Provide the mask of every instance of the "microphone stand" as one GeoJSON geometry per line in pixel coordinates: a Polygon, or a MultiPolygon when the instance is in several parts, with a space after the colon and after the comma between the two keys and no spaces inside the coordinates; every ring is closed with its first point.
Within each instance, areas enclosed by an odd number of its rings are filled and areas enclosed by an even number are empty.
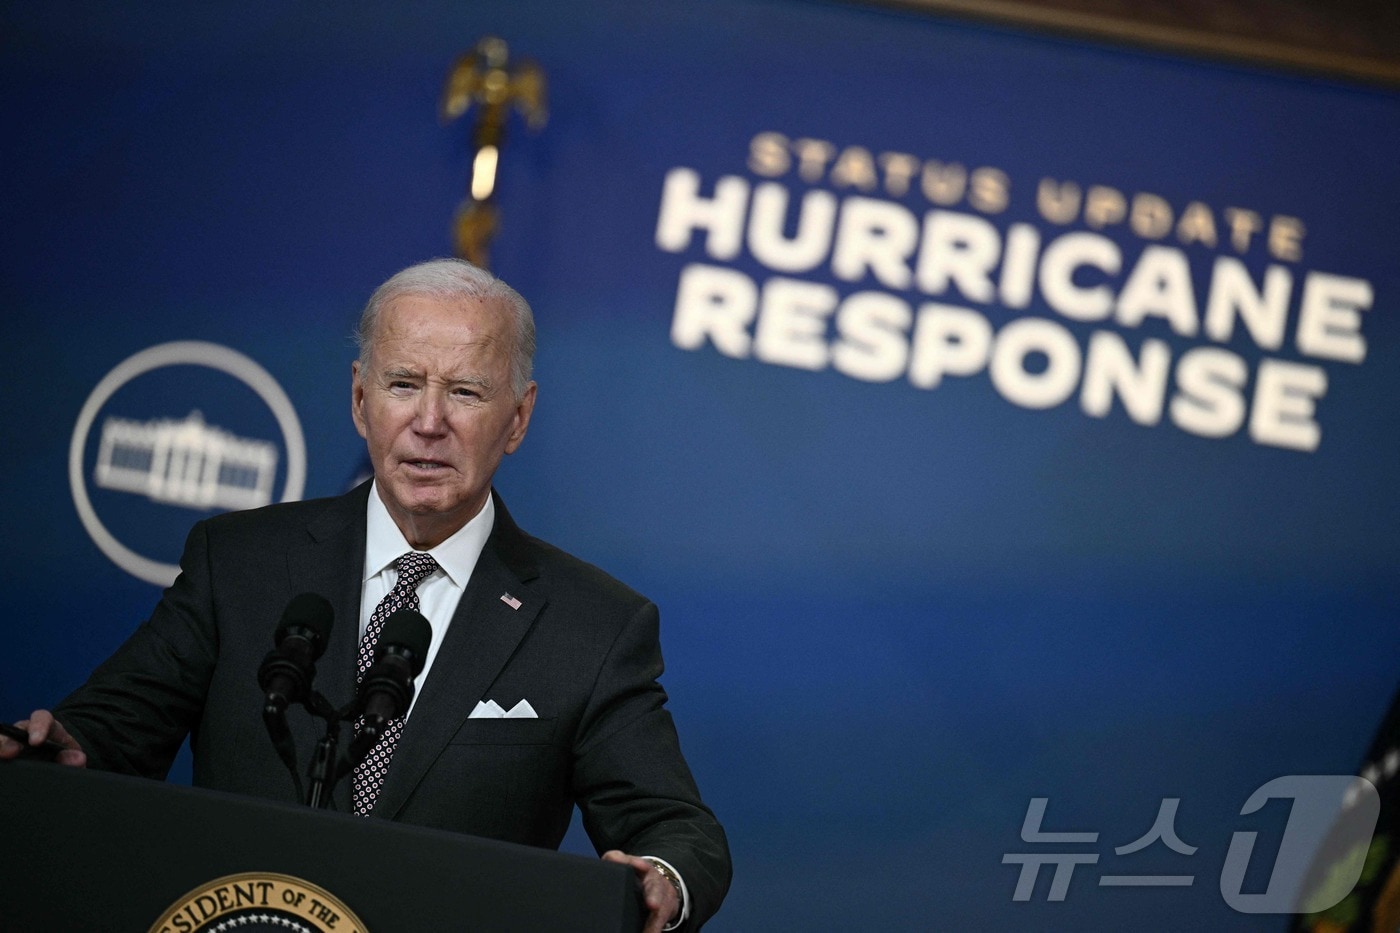
{"type": "Polygon", "coordinates": [[[297,799],[304,797],[301,779],[298,771],[296,751],[286,720],[286,704],[269,697],[263,709],[263,718],[267,729],[280,758],[288,769],[293,779],[297,799]]]}
{"type": "Polygon", "coordinates": [[[307,783],[305,793],[296,763],[296,754],[285,719],[286,706],[269,701],[264,707],[263,716],[278,753],[291,774],[297,798],[304,799],[307,806],[320,809],[331,808],[333,788],[360,763],[377,742],[387,721],[380,722],[371,717],[344,753],[339,748],[341,722],[354,722],[360,715],[360,704],[358,698],[342,709],[337,709],[317,691],[312,690],[301,703],[311,715],[326,721],[325,733],[317,743],[307,770],[307,783]]]}
{"type": "Polygon", "coordinates": [[[353,700],[347,707],[337,710],[320,693],[312,690],[304,703],[308,712],[326,722],[325,734],[318,742],[308,769],[308,784],[305,803],[312,808],[329,808],[331,804],[331,793],[335,785],[364,757],[361,751],[356,761],[343,754],[338,754],[340,723],[353,720],[357,715],[358,703],[353,700]]]}
{"type": "Polygon", "coordinates": [[[330,803],[330,792],[334,785],[331,763],[335,761],[339,730],[340,715],[319,692],[311,691],[305,704],[308,712],[326,721],[325,734],[318,742],[308,768],[308,786],[306,798],[307,805],[314,808],[327,808],[330,803]]]}

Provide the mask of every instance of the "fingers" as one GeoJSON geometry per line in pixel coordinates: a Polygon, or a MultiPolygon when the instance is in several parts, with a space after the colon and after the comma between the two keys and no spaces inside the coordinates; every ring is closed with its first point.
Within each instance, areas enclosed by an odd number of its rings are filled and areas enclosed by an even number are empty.
{"type": "Polygon", "coordinates": [[[35,721],[42,715],[42,722],[46,724],[48,729],[46,738],[63,746],[65,750],[56,755],[55,761],[62,765],[73,767],[85,767],[87,759],[80,745],[47,710],[40,710],[31,715],[29,727],[31,738],[31,744],[35,744],[35,721]]]}
{"type": "Polygon", "coordinates": [[[643,858],[631,856],[618,850],[610,850],[602,855],[602,860],[627,865],[635,871],[641,886],[644,903],[649,913],[642,933],[660,933],[680,909],[680,902],[673,885],[656,867],[653,863],[643,858]]]}
{"type": "MultiPolygon", "coordinates": [[[[31,719],[18,721],[13,729],[7,729],[6,733],[0,737],[0,759],[12,759],[21,755],[27,747],[33,744],[33,736],[30,728],[34,715],[31,719]]],[[[41,721],[37,727],[40,734],[38,741],[42,743],[47,735],[48,727],[41,721]]]]}
{"type": "MultiPolygon", "coordinates": [[[[48,743],[63,747],[54,758],[57,763],[75,767],[85,767],[87,757],[77,742],[48,710],[35,710],[28,719],[19,721],[16,726],[25,730],[28,736],[27,746],[36,748],[48,743]]],[[[25,750],[25,744],[7,737],[0,737],[0,759],[12,759],[20,756],[25,750]]]]}
{"type": "Polygon", "coordinates": [[[649,911],[649,918],[644,927],[644,933],[660,933],[679,908],[679,901],[673,886],[653,865],[643,880],[643,899],[649,911]]]}
{"type": "Polygon", "coordinates": [[[87,761],[86,754],[80,749],[68,749],[59,753],[54,759],[56,763],[64,766],[82,768],[86,767],[87,761]]]}
{"type": "Polygon", "coordinates": [[[602,855],[602,860],[630,866],[638,873],[639,879],[644,879],[646,874],[654,871],[654,865],[643,858],[631,856],[619,850],[609,850],[602,855]]]}
{"type": "Polygon", "coordinates": [[[31,745],[37,745],[50,738],[50,734],[58,724],[49,710],[34,710],[29,719],[16,724],[26,728],[29,733],[31,745]]]}

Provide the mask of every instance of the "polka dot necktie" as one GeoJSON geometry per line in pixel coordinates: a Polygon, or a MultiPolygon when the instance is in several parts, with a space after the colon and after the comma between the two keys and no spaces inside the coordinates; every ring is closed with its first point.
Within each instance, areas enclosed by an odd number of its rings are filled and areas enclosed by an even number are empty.
{"type": "MultiPolygon", "coordinates": [[[[373,611],[359,646],[357,665],[357,685],[361,682],[374,661],[374,654],[385,622],[390,615],[401,609],[419,610],[417,586],[439,566],[428,553],[410,551],[396,560],[398,577],[392,589],[378,604],[373,611]]],[[[383,784],[398,740],[404,726],[403,716],[389,722],[379,740],[354,770],[352,781],[352,806],[357,815],[368,816],[383,784]]],[[[361,731],[363,720],[362,716],[355,724],[356,736],[361,731]]]]}

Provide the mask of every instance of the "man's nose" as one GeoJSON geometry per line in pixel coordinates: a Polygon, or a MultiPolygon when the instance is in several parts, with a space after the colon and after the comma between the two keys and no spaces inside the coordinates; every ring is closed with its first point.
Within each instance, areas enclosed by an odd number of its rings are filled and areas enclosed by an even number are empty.
{"type": "Polygon", "coordinates": [[[419,433],[431,435],[439,435],[445,432],[445,400],[442,393],[431,388],[426,388],[419,397],[414,426],[419,433]]]}

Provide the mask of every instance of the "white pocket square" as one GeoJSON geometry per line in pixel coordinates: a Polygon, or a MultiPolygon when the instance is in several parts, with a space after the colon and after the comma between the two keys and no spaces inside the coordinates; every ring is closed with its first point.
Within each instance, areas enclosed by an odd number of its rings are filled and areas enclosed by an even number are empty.
{"type": "Polygon", "coordinates": [[[533,719],[539,716],[527,700],[522,699],[509,710],[505,710],[493,700],[479,701],[469,716],[474,719],[487,718],[526,718],[533,719]]]}

